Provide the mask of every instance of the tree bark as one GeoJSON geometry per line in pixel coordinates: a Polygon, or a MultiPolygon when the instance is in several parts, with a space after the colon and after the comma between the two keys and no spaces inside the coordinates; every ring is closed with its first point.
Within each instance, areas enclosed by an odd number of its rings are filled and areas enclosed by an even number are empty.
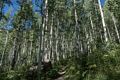
{"type": "Polygon", "coordinates": [[[7,30],[6,32],[6,36],[4,44],[4,49],[2,53],[1,62],[0,60],[0,65],[1,67],[2,63],[5,53],[8,41],[9,32],[7,30]]]}
{"type": "Polygon", "coordinates": [[[102,24],[104,32],[105,42],[108,42],[107,30],[104,17],[103,10],[102,9],[100,0],[98,0],[99,7],[102,20],[102,24]]]}
{"type": "Polygon", "coordinates": [[[116,20],[113,14],[111,13],[110,12],[114,25],[116,34],[117,34],[118,41],[120,44],[120,37],[118,29],[116,24],[116,20]]]}

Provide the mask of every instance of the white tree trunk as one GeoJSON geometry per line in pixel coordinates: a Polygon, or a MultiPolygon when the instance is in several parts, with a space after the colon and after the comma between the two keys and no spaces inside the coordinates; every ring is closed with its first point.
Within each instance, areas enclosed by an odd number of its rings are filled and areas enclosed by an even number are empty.
{"type": "Polygon", "coordinates": [[[99,7],[102,20],[102,23],[104,32],[105,42],[108,42],[108,39],[106,26],[104,17],[103,10],[102,9],[100,0],[98,0],[99,7]]]}
{"type": "Polygon", "coordinates": [[[57,27],[55,36],[56,40],[56,51],[55,49],[56,53],[56,57],[58,58],[56,58],[59,62],[59,58],[58,45],[58,40],[59,42],[58,37],[58,31],[59,24],[59,20],[57,18],[57,25],[58,27],[57,27]]]}
{"type": "Polygon", "coordinates": [[[116,20],[113,14],[111,13],[110,13],[114,24],[116,35],[117,33],[117,37],[120,44],[120,37],[118,29],[116,24],[116,20]]]}
{"type": "Polygon", "coordinates": [[[53,53],[53,13],[52,15],[52,20],[50,28],[50,44],[49,55],[48,53],[49,57],[50,60],[53,53]]]}
{"type": "MultiPolygon", "coordinates": [[[[42,29],[45,29],[45,31],[48,30],[48,25],[47,27],[48,21],[48,7],[47,9],[48,4],[48,0],[45,0],[45,27],[42,29]]],[[[47,43],[45,46],[44,42],[43,43],[44,55],[44,59],[42,60],[47,61],[49,61],[48,57],[47,48],[48,50],[47,45],[47,43]]],[[[47,42],[47,38],[45,34],[44,35],[43,40],[44,38],[43,42],[44,41],[47,42]]],[[[45,33],[45,32],[44,31],[44,33],[45,33]]]]}
{"type": "Polygon", "coordinates": [[[77,37],[76,33],[78,24],[78,17],[76,7],[76,0],[73,0],[74,10],[75,22],[75,34],[77,37]]]}
{"type": "Polygon", "coordinates": [[[28,61],[30,64],[30,59],[33,59],[31,58],[32,54],[33,44],[31,40],[30,45],[29,56],[29,61],[28,61]]]}
{"type": "Polygon", "coordinates": [[[94,29],[94,27],[93,22],[91,17],[90,15],[90,20],[92,29],[90,30],[92,30],[91,35],[91,43],[93,41],[93,37],[95,32],[94,29]]]}
{"type": "Polygon", "coordinates": [[[8,40],[9,33],[10,32],[6,31],[6,38],[4,44],[4,49],[2,53],[1,62],[0,60],[0,65],[1,67],[2,63],[4,57],[7,44],[8,40]]]}

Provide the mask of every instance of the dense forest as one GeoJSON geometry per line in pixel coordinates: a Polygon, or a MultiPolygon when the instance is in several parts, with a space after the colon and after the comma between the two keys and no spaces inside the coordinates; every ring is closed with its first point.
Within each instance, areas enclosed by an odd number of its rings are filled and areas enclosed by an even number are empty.
{"type": "Polygon", "coordinates": [[[120,22],[120,0],[105,0],[104,5],[101,1],[103,0],[0,0],[0,80],[120,80],[120,22]],[[4,7],[8,6],[8,8],[4,7]]]}

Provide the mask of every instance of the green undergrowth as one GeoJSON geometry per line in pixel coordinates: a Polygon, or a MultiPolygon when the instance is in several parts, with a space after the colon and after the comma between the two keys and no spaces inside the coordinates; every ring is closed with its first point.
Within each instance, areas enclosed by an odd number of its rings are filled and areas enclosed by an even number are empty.
{"type": "MultiPolygon", "coordinates": [[[[53,80],[54,77],[56,77],[58,72],[65,72],[65,74],[61,76],[64,77],[64,80],[120,80],[120,46],[117,44],[111,44],[113,43],[109,44],[108,45],[101,48],[93,49],[93,51],[91,53],[87,54],[80,54],[79,57],[73,56],[63,60],[57,61],[53,64],[53,69],[52,69],[45,74],[43,72],[42,76],[42,80],[53,80]]],[[[20,70],[14,70],[2,71],[2,73],[0,73],[0,80],[27,80],[25,79],[27,68],[28,70],[28,66],[23,66],[18,69],[20,70]]]]}
{"type": "Polygon", "coordinates": [[[67,66],[66,73],[64,77],[65,77],[65,80],[119,80],[120,78],[120,46],[116,44],[109,44],[102,49],[94,49],[94,51],[86,56],[86,54],[84,54],[80,55],[80,58],[76,58],[72,57],[73,58],[68,59],[66,66],[67,66]]]}

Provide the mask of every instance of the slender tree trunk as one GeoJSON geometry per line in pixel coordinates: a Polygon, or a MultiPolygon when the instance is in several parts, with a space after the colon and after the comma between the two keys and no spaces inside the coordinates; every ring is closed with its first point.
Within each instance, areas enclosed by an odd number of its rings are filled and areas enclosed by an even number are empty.
{"type": "Polygon", "coordinates": [[[110,40],[112,40],[112,39],[109,28],[107,26],[107,30],[108,34],[110,40]]]}
{"type": "Polygon", "coordinates": [[[43,56],[44,54],[44,61],[48,61],[47,57],[48,55],[48,53],[46,53],[45,52],[47,52],[46,49],[47,51],[47,47],[46,47],[44,42],[46,42],[47,41],[46,34],[45,34],[48,29],[48,0],[45,0],[45,23],[44,32],[45,30],[44,35],[43,40],[44,38],[43,42],[44,40],[43,45],[43,49],[45,49],[44,53],[43,56]]]}
{"type": "Polygon", "coordinates": [[[29,60],[33,58],[31,57],[32,55],[33,44],[32,41],[30,41],[30,45],[29,56],[29,60]]]}
{"type": "Polygon", "coordinates": [[[42,62],[42,58],[44,60],[45,57],[44,54],[45,56],[44,51],[45,46],[44,48],[45,43],[44,45],[45,36],[44,38],[45,34],[45,29],[47,28],[48,16],[48,11],[47,7],[48,3],[48,0],[45,0],[45,5],[44,7],[45,11],[44,15],[45,13],[45,15],[42,19],[43,23],[42,21],[42,27],[39,23],[40,34],[39,37],[39,49],[38,54],[39,54],[38,67],[38,80],[41,80],[41,75],[40,77],[41,73],[41,69],[42,65],[41,67],[42,62]]]}
{"type": "Polygon", "coordinates": [[[17,41],[16,36],[14,40],[14,44],[13,47],[14,45],[13,50],[13,57],[11,65],[11,69],[13,70],[14,68],[16,63],[17,53],[18,46],[17,45],[17,41]]]}
{"type": "Polygon", "coordinates": [[[76,7],[76,0],[73,0],[74,10],[75,23],[75,38],[77,38],[77,31],[78,23],[78,19],[76,7]]]}
{"type": "Polygon", "coordinates": [[[42,61],[42,59],[43,55],[42,57],[43,53],[42,48],[42,44],[43,40],[42,42],[43,38],[43,30],[45,23],[44,19],[43,17],[43,22],[42,27],[39,23],[40,34],[39,35],[39,45],[38,49],[39,47],[38,55],[39,59],[38,57],[38,80],[41,80],[41,75],[40,77],[41,73],[41,71],[42,65],[41,67],[42,61]]]}
{"type": "Polygon", "coordinates": [[[60,57],[60,53],[58,49],[59,38],[58,33],[59,35],[58,28],[60,26],[59,22],[60,24],[59,19],[57,19],[57,23],[56,34],[56,38],[55,36],[56,40],[56,57],[58,58],[55,58],[59,61],[60,60],[59,55],[60,57]]]}
{"type": "Polygon", "coordinates": [[[107,30],[104,17],[103,10],[102,9],[100,0],[98,0],[99,7],[102,20],[102,24],[104,32],[105,42],[108,42],[107,30]]]}
{"type": "Polygon", "coordinates": [[[116,24],[116,20],[113,14],[111,13],[110,12],[114,25],[116,34],[117,34],[118,41],[120,44],[120,37],[118,29],[116,24]]]}
{"type": "Polygon", "coordinates": [[[4,49],[2,53],[1,61],[0,62],[0,67],[2,65],[2,61],[3,61],[6,49],[8,40],[9,33],[10,32],[6,31],[6,36],[4,45],[4,49]]]}
{"type": "Polygon", "coordinates": [[[91,41],[93,41],[93,36],[96,36],[93,34],[95,34],[93,22],[91,16],[90,17],[91,26],[92,30],[91,28],[92,32],[91,36],[92,34],[91,41]]]}
{"type": "Polygon", "coordinates": [[[25,63],[26,58],[27,58],[26,54],[27,48],[26,50],[27,45],[26,32],[24,33],[25,39],[23,41],[22,49],[21,50],[21,54],[19,54],[21,58],[22,56],[21,64],[25,63]],[[25,57],[22,57],[23,56],[25,57]]]}
{"type": "Polygon", "coordinates": [[[20,27],[18,29],[17,27],[15,37],[14,42],[15,40],[13,47],[14,45],[13,53],[13,57],[11,65],[11,69],[14,70],[16,66],[16,63],[18,60],[19,55],[21,48],[22,41],[21,41],[23,37],[23,32],[21,28],[20,28],[22,26],[18,26],[20,27]]]}
{"type": "Polygon", "coordinates": [[[75,56],[79,55],[79,47],[78,49],[79,45],[79,34],[78,36],[79,32],[78,29],[79,31],[78,22],[78,18],[76,6],[76,0],[73,0],[74,11],[75,23],[75,30],[74,34],[75,38],[74,42],[75,46],[74,44],[75,49],[77,49],[77,53],[76,51],[73,52],[77,54],[73,55],[75,56]]]}

